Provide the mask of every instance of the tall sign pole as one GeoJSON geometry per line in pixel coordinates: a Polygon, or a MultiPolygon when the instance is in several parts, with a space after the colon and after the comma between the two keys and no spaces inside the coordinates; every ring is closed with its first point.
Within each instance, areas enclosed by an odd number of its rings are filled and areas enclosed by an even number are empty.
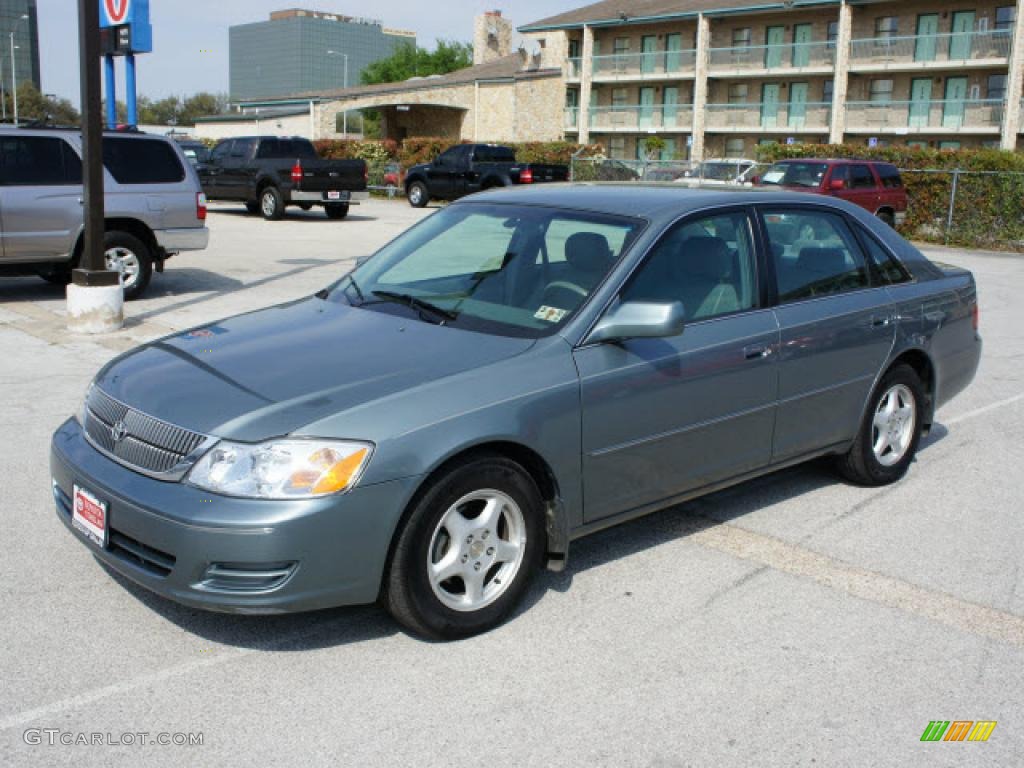
{"type": "Polygon", "coordinates": [[[106,270],[104,248],[104,194],[100,73],[100,44],[99,5],[96,0],[78,0],[83,184],[82,202],[84,217],[83,245],[79,265],[72,273],[72,283],[68,288],[68,326],[70,330],[83,333],[100,333],[119,329],[123,324],[123,293],[120,273],[106,270]]]}

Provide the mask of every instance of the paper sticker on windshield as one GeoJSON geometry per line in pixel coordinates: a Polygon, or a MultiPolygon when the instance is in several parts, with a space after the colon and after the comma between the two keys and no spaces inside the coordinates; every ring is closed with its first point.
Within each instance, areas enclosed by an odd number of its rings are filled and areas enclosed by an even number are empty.
{"type": "Polygon", "coordinates": [[[534,317],[548,322],[555,323],[559,322],[568,314],[569,310],[561,309],[542,305],[535,314],[534,317]]]}
{"type": "Polygon", "coordinates": [[[785,175],[785,171],[769,171],[764,174],[762,178],[764,182],[769,183],[779,183],[785,175]]]}

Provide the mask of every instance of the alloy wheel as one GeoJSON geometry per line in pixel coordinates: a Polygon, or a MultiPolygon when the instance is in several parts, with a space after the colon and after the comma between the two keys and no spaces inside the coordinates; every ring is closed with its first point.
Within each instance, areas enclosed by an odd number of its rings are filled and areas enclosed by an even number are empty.
{"type": "Polygon", "coordinates": [[[916,423],[916,405],[914,396],[910,388],[903,384],[896,384],[886,391],[881,397],[873,419],[872,448],[876,460],[883,466],[890,467],[900,462],[906,454],[912,444],[916,423]]]}

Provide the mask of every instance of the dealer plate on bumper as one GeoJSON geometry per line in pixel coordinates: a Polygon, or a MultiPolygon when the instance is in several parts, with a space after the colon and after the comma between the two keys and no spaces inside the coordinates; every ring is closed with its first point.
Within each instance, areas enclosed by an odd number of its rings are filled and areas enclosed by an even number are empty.
{"type": "Polygon", "coordinates": [[[73,488],[72,521],[73,526],[84,534],[88,539],[101,548],[106,548],[108,533],[108,505],[87,490],[75,484],[73,488]]]}
{"type": "Polygon", "coordinates": [[[328,191],[326,194],[326,199],[330,201],[349,201],[349,191],[328,191]]]}

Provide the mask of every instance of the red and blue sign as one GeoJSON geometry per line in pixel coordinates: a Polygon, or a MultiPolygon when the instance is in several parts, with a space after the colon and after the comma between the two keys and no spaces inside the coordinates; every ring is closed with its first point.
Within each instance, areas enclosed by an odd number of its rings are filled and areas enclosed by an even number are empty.
{"type": "Polygon", "coordinates": [[[150,8],[149,0],[98,0],[100,7],[100,28],[128,27],[130,31],[131,48],[132,52],[152,52],[152,27],[150,21],[150,8]]]}

